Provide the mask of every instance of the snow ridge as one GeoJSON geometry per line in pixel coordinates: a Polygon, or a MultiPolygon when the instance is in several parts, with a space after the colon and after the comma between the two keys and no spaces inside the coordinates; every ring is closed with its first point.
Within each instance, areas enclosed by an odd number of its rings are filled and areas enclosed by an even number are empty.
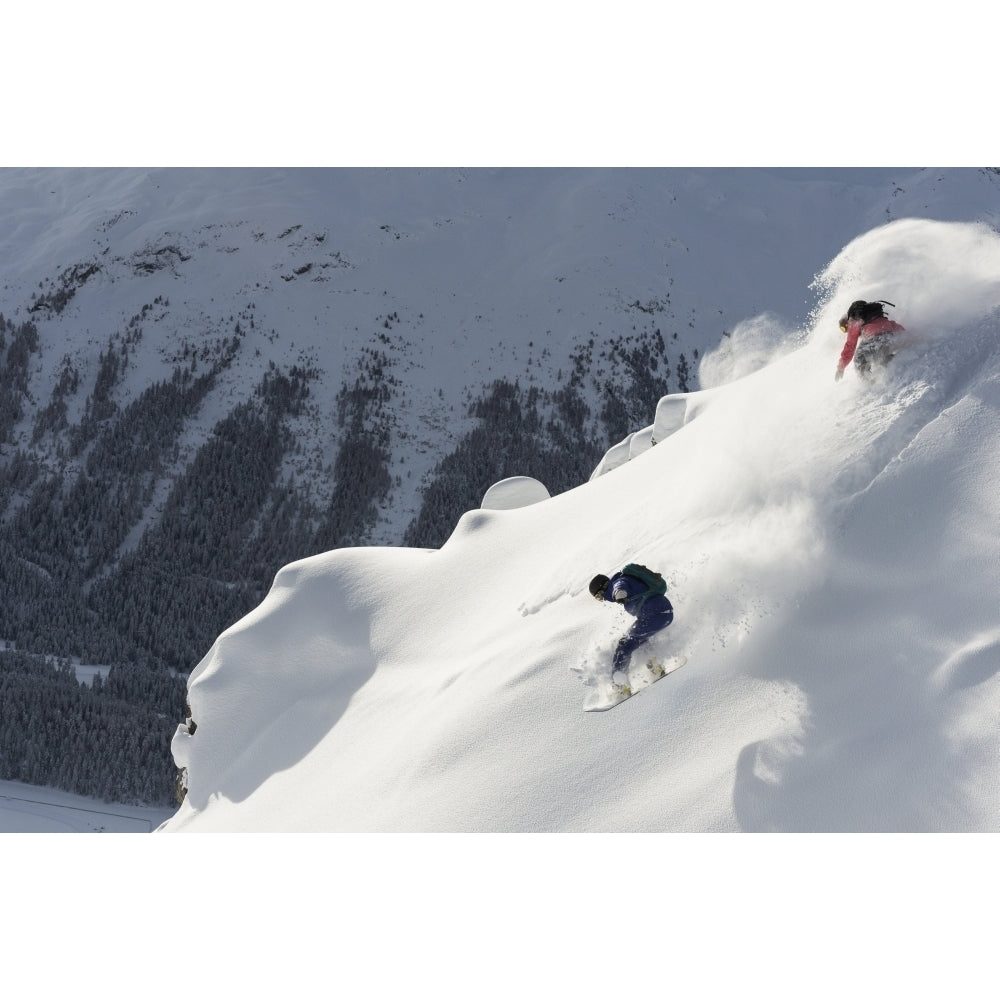
{"type": "Polygon", "coordinates": [[[690,397],[672,433],[575,489],[520,508],[469,510],[441,549],[336,549],[287,566],[260,607],[223,634],[191,676],[189,695],[196,733],[178,729],[173,752],[188,774],[189,796],[163,830],[480,831],[980,831],[1000,828],[995,772],[1000,676],[996,662],[997,475],[1000,471],[1000,240],[987,226],[906,219],[869,231],[847,244],[816,282],[823,295],[808,323],[754,370],[690,397]],[[678,615],[673,626],[650,644],[653,651],[687,653],[689,665],[639,698],[599,718],[581,711],[583,685],[598,683],[624,622],[586,593],[589,577],[633,559],[662,570],[678,615]],[[878,384],[832,380],[840,340],[836,322],[852,298],[892,297],[909,341],[878,384]]]}

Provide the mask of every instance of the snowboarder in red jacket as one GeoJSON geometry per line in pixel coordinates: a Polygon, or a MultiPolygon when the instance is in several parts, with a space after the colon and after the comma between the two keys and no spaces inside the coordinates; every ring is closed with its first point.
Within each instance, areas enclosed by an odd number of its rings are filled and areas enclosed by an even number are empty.
{"type": "Polygon", "coordinates": [[[894,305],[884,300],[876,302],[857,300],[851,304],[847,313],[840,321],[840,328],[847,336],[837,367],[835,378],[839,382],[852,359],[859,374],[866,378],[871,377],[875,365],[884,367],[895,354],[898,346],[894,343],[894,334],[904,331],[904,327],[884,315],[883,305],[894,305]]]}

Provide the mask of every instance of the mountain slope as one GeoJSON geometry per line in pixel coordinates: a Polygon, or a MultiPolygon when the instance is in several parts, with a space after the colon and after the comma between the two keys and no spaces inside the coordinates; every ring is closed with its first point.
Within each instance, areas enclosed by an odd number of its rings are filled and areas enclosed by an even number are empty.
{"type": "MultiPolygon", "coordinates": [[[[6,687],[0,777],[124,800],[173,803],[175,773],[168,746],[183,706],[185,677],[220,633],[260,603],[279,567],[317,552],[376,544],[439,548],[492,482],[514,475],[532,475],[557,496],[587,480],[608,446],[649,422],[661,396],[705,412],[713,389],[753,371],[801,339],[817,295],[808,287],[816,268],[856,233],[903,214],[968,221],[997,219],[998,174],[990,170],[181,170],[0,170],[0,659],[6,687]],[[115,739],[90,746],[94,713],[116,717],[115,739]],[[142,754],[123,750],[136,728],[144,733],[142,754]],[[108,681],[73,691],[72,674],[108,681]]],[[[649,445],[648,427],[614,456],[649,445]]]]}
{"type": "Polygon", "coordinates": [[[519,510],[469,510],[440,549],[341,548],[283,568],[262,605],[222,634],[191,676],[189,699],[196,730],[178,729],[172,750],[188,776],[188,797],[164,830],[672,830],[995,830],[1000,824],[995,781],[998,644],[995,522],[1000,389],[1000,240],[985,226],[906,219],[869,231],[847,245],[815,282],[822,301],[801,331],[770,330],[749,374],[738,372],[739,358],[706,358],[704,366],[735,376],[687,399],[686,423],[632,460],[577,488],[519,510]],[[588,597],[587,580],[634,559],[663,570],[677,614],[674,624],[652,647],[689,653],[689,665],[642,696],[603,716],[583,714],[581,683],[599,683],[623,621],[588,597]],[[908,343],[878,386],[832,378],[840,342],[835,321],[853,298],[884,296],[896,300],[908,343]]]}

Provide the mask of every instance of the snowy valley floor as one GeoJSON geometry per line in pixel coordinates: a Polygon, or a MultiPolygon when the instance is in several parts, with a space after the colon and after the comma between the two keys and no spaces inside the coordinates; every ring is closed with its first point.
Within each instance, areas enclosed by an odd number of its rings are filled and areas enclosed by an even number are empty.
{"type": "Polygon", "coordinates": [[[172,810],[159,808],[129,806],[105,802],[44,787],[9,781],[0,781],[0,833],[90,833],[99,832],[122,833],[150,833],[173,814],[172,810]]]}

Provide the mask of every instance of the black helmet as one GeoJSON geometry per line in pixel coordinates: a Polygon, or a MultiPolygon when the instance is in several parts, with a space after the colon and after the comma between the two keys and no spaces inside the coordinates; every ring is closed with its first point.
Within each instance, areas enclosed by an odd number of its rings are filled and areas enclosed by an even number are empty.
{"type": "Polygon", "coordinates": [[[589,589],[592,596],[599,599],[603,599],[603,594],[609,582],[609,578],[602,574],[598,574],[590,581],[589,589]]]}
{"type": "Polygon", "coordinates": [[[864,318],[867,310],[868,304],[865,300],[856,300],[849,307],[847,315],[847,320],[860,319],[864,318]]]}

